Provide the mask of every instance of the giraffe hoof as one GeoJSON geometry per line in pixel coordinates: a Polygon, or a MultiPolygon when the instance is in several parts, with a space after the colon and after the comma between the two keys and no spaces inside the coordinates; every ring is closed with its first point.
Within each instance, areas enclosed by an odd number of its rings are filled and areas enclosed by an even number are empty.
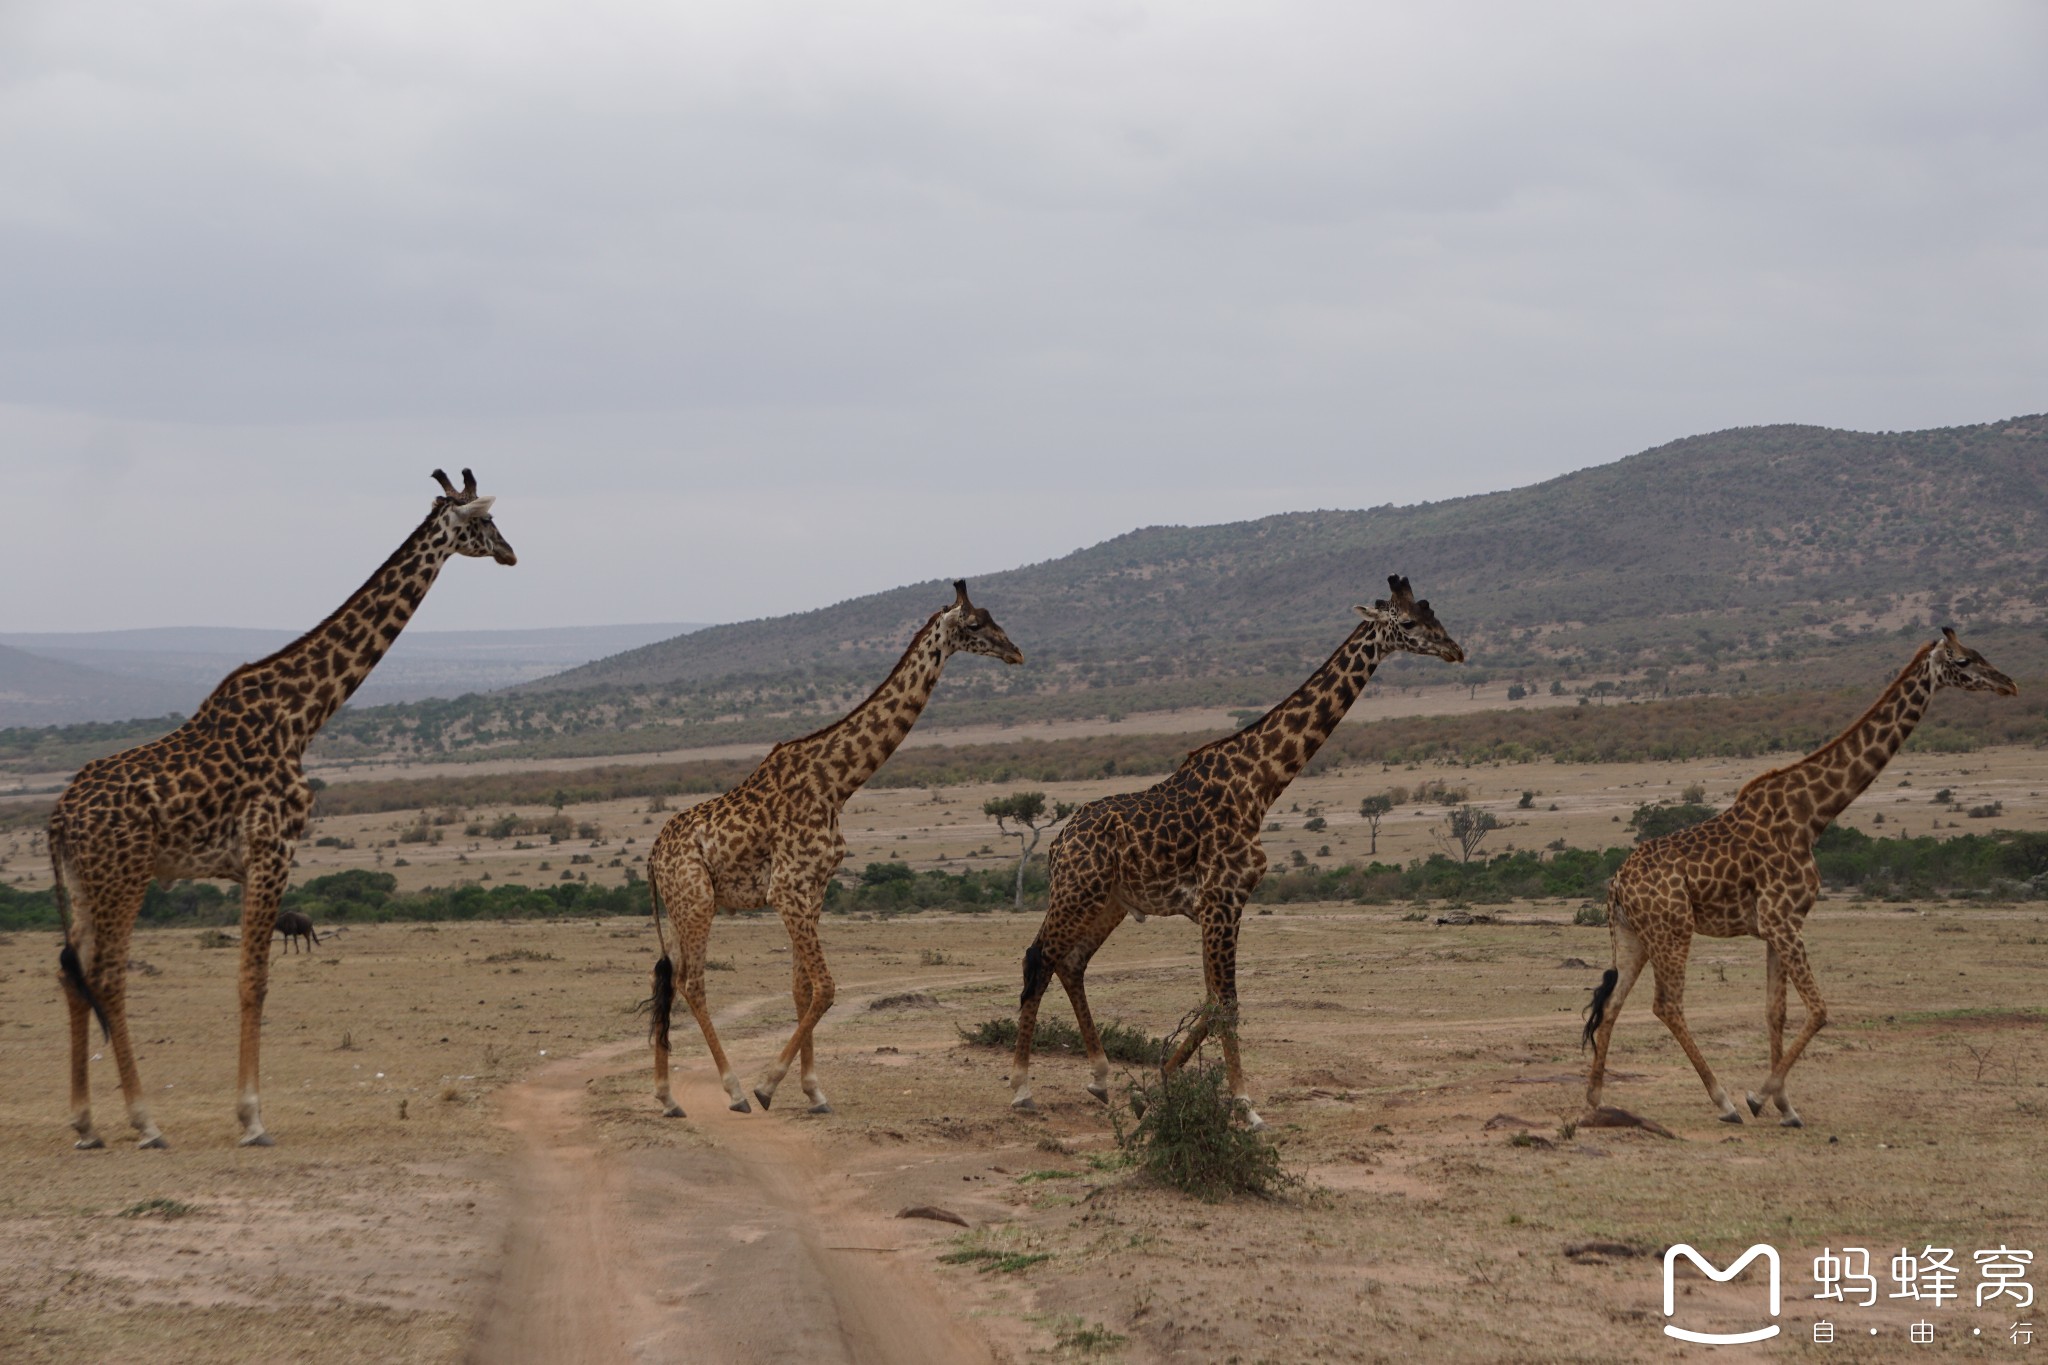
{"type": "Polygon", "coordinates": [[[1109,1099],[1109,1093],[1106,1086],[1091,1084],[1086,1087],[1087,1092],[1097,1100],[1106,1104],[1109,1099]]]}
{"type": "Polygon", "coordinates": [[[275,1139],[266,1132],[243,1138],[238,1145],[245,1147],[270,1147],[275,1145],[275,1139]]]}
{"type": "Polygon", "coordinates": [[[680,1118],[686,1117],[685,1112],[679,1104],[670,1101],[663,1110],[663,1117],[680,1118]]]}
{"type": "Polygon", "coordinates": [[[1719,1116],[1722,1122],[1740,1126],[1743,1122],[1740,1112],[1731,1108],[1719,1116]]]}
{"type": "Polygon", "coordinates": [[[772,1106],[772,1094],[756,1087],[753,1093],[764,1111],[770,1110],[772,1106]]]}
{"type": "Polygon", "coordinates": [[[1020,1099],[1013,1100],[1011,1104],[1012,1109],[1019,1112],[1036,1112],[1038,1108],[1033,1098],[1027,1096],[1020,1099]]]}
{"type": "Polygon", "coordinates": [[[810,1107],[807,1112],[813,1115],[827,1115],[834,1112],[830,1102],[821,1102],[810,1107]]]}
{"type": "Polygon", "coordinates": [[[1754,1092],[1746,1092],[1746,1101],[1752,1116],[1761,1116],[1765,1102],[1754,1092]]]}
{"type": "Polygon", "coordinates": [[[99,1150],[105,1147],[104,1140],[95,1135],[82,1138],[74,1143],[74,1150],[99,1150]]]}
{"type": "Polygon", "coordinates": [[[1779,1126],[1787,1128],[1804,1128],[1803,1119],[1793,1113],[1781,1119],[1779,1126]]]}
{"type": "Polygon", "coordinates": [[[750,1114],[753,1110],[747,1099],[741,1098],[732,1102],[728,1107],[731,1112],[743,1114],[750,1114]]]}
{"type": "Polygon", "coordinates": [[[138,1150],[168,1150],[169,1146],[166,1138],[162,1134],[157,1135],[143,1139],[138,1143],[138,1150]]]}

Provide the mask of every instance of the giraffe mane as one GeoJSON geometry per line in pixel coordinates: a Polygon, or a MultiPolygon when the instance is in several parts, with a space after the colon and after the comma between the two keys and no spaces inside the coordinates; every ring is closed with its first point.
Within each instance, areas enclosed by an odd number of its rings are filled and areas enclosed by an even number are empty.
{"type": "Polygon", "coordinates": [[[272,666],[283,656],[305,640],[331,626],[365,597],[381,576],[409,552],[415,541],[440,514],[437,507],[341,604],[319,622],[270,654],[239,666],[228,673],[193,713],[195,717],[201,714],[233,684],[272,666]]]}
{"type": "Polygon", "coordinates": [[[1900,671],[1860,714],[1829,741],[1791,763],[1765,771],[1749,780],[1737,793],[1738,801],[1756,787],[1802,766],[1832,751],[1862,726],[1901,682],[1922,665],[1935,646],[1934,641],[1923,645],[1900,671]]]}
{"type": "Polygon", "coordinates": [[[912,660],[917,645],[935,626],[949,608],[933,612],[912,638],[889,673],[860,702],[849,708],[846,714],[811,732],[776,744],[770,751],[771,756],[777,751],[823,737],[838,728],[883,693],[912,660]]]}

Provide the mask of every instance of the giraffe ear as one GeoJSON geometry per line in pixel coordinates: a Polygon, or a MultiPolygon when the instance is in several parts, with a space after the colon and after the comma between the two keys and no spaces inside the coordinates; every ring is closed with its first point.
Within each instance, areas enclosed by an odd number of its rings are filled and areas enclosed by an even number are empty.
{"type": "Polygon", "coordinates": [[[488,516],[495,499],[494,495],[474,498],[466,503],[458,505],[454,510],[460,520],[467,521],[488,516]]]}
{"type": "Polygon", "coordinates": [[[1353,611],[1361,617],[1369,617],[1379,610],[1384,610],[1386,604],[1382,601],[1375,603],[1373,607],[1369,607],[1359,604],[1354,604],[1353,611]]]}

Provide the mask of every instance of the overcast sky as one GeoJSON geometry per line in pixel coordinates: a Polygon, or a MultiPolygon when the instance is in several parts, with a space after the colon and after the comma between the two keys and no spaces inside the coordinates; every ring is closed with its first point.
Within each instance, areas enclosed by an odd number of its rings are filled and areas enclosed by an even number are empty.
{"type": "Polygon", "coordinates": [[[453,565],[420,619],[439,628],[741,618],[806,608],[899,583],[1043,560],[1143,524],[1222,521],[1300,508],[1422,501],[1522,484],[1704,430],[1788,420],[1877,430],[1987,421],[2048,405],[2048,5],[1947,3],[1738,4],[982,3],[426,0],[4,0],[0,24],[0,632],[190,624],[308,626],[336,604],[424,515],[434,465],[474,466],[522,563],[453,565]]]}

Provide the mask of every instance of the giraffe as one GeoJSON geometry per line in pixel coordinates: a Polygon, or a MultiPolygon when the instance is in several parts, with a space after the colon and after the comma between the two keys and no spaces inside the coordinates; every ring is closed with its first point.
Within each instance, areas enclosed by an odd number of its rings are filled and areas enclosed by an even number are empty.
{"type": "Polygon", "coordinates": [[[243,884],[238,1103],[242,1147],[273,1145],[259,1115],[259,1030],[278,906],[313,799],[301,758],[316,732],[359,687],[398,636],[452,553],[516,563],[468,469],[460,491],[437,469],[442,489],[426,518],[372,576],[329,617],[285,649],[231,672],[182,726],[158,740],[85,764],[59,799],[49,820],[48,841],[65,936],[59,967],[70,1015],[72,1122],[80,1150],[104,1146],[93,1124],[87,1068],[88,1010],[97,1016],[112,1046],[131,1123],[143,1149],[168,1146],[144,1103],[127,1022],[125,970],[132,931],[149,881],[223,877],[243,884]]]}
{"type": "MultiPolygon", "coordinates": [[[[1339,648],[1294,692],[1245,729],[1192,751],[1173,774],[1147,790],[1098,799],[1072,815],[1048,852],[1051,883],[1048,913],[1024,958],[1017,1045],[1011,1078],[1013,1109],[1032,1110],[1029,1065],[1039,1000],[1056,973],[1070,998],[1094,1074],[1088,1092],[1106,1102],[1109,1064],[1085,998],[1084,977],[1088,962],[1125,915],[1186,915],[1202,928],[1207,997],[1220,1023],[1231,1091],[1255,1129],[1264,1127],[1246,1092],[1237,1048],[1235,961],[1241,910],[1268,865],[1258,837],[1268,811],[1343,718],[1382,660],[1398,651],[1462,662],[1464,654],[1402,576],[1392,576],[1390,599],[1354,609],[1363,619],[1339,648]]],[[[1190,1029],[1163,1070],[1178,1069],[1207,1035],[1207,1014],[1190,1029]]]]}
{"type": "Polygon", "coordinates": [[[951,654],[963,651],[1021,665],[1024,657],[987,610],[971,604],[964,581],[955,581],[955,602],[929,617],[886,679],[843,719],[821,730],[775,746],[750,775],[726,793],[679,813],[666,824],[647,857],[657,936],[664,905],[677,940],[673,959],[664,938],[654,973],[651,1029],[657,1099],[670,1118],[684,1115],[671,1093],[669,1028],[679,969],[682,993],[702,1032],[734,1113],[752,1111],[716,1035],[705,997],[705,952],[715,913],[772,906],[790,937],[797,1026],[754,1094],[765,1111],[795,1057],[801,1055],[801,1083],[812,1113],[832,1112],[815,1074],[812,1030],[833,1002],[835,988],[817,932],[826,888],[847,851],[838,823],[842,807],[903,741],[926,705],[951,654]]]}
{"type": "Polygon", "coordinates": [[[1821,834],[1875,779],[1922,719],[1934,693],[1945,687],[2016,696],[2015,683],[1944,627],[1941,639],[1922,646],[1865,713],[1836,738],[1792,765],[1762,773],[1743,787],[1727,810],[1700,824],[1645,842],[1631,853],[1610,882],[1608,909],[1614,963],[1593,993],[1582,1038],[1593,1050],[1587,1089],[1588,1113],[1600,1108],[1607,1054],[1616,1018],[1646,961],[1654,969],[1654,1012],[1684,1049],[1725,1123],[1740,1124],[1743,1118],[1718,1081],[1687,1028],[1682,1008],[1686,966],[1692,935],[1760,938],[1766,945],[1770,1071],[1761,1091],[1745,1095],[1752,1116],[1760,1116],[1767,1101],[1776,1107],[1782,1127],[1804,1127],[1784,1090],[1787,1073],[1828,1018],[1800,933],[1821,886],[1812,848],[1821,834]],[[1784,1046],[1788,978],[1806,1010],[1805,1025],[1789,1047],[1784,1046]]]}

